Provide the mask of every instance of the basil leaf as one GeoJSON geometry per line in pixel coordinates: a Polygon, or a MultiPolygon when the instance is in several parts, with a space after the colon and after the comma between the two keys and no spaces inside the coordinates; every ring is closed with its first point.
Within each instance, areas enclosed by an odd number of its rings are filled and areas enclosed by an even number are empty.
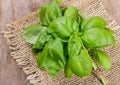
{"type": "Polygon", "coordinates": [[[80,13],[79,11],[79,17],[84,21],[88,19],[88,16],[84,13],[80,13]]]}
{"type": "Polygon", "coordinates": [[[37,65],[39,68],[42,68],[43,61],[45,60],[46,57],[45,56],[47,56],[47,53],[45,53],[45,52],[47,52],[47,49],[45,48],[44,51],[41,51],[38,54],[36,59],[37,65]],[[44,56],[43,56],[43,52],[44,52],[44,56]],[[46,55],[45,55],[46,54],[46,55]]]}
{"type": "Polygon", "coordinates": [[[43,50],[43,48],[47,42],[48,42],[54,38],[51,37],[53,36],[47,33],[47,29],[44,29],[40,34],[36,42],[32,47],[32,52],[35,53],[39,52],[42,48],[43,50]]]}
{"type": "Polygon", "coordinates": [[[40,67],[44,67],[47,72],[52,76],[54,77],[60,72],[61,72],[64,67],[66,63],[66,60],[64,56],[63,48],[63,44],[57,39],[56,40],[52,40],[46,44],[45,48],[43,50],[42,54],[38,55],[37,62],[38,66],[40,67]]]}
{"type": "Polygon", "coordinates": [[[67,78],[68,78],[72,77],[74,73],[72,71],[70,66],[70,62],[67,58],[67,61],[65,67],[65,71],[64,72],[67,78]]]}
{"type": "Polygon", "coordinates": [[[51,22],[46,18],[46,10],[50,5],[50,3],[46,3],[44,6],[39,8],[39,11],[38,16],[40,21],[43,25],[47,25],[51,22]]]}
{"type": "Polygon", "coordinates": [[[81,42],[81,37],[80,39],[79,35],[75,34],[72,34],[68,42],[68,53],[70,57],[72,57],[78,55],[80,53],[82,45],[81,42]]]}
{"type": "Polygon", "coordinates": [[[63,66],[64,66],[66,62],[65,63],[66,60],[64,56],[63,46],[62,42],[57,39],[55,39],[52,44],[50,48],[49,46],[50,55],[56,58],[56,60],[59,60],[63,62],[59,64],[62,64],[63,63],[62,67],[63,66]]]}
{"type": "Polygon", "coordinates": [[[89,75],[91,74],[92,68],[92,63],[91,59],[89,55],[86,51],[85,49],[81,49],[81,50],[80,54],[69,58],[70,66],[73,73],[80,77],[90,76],[89,75]]]}
{"type": "Polygon", "coordinates": [[[94,17],[89,18],[84,21],[81,26],[81,29],[84,31],[93,27],[105,28],[107,26],[107,22],[102,18],[98,16],[94,16],[94,17]]]}
{"type": "Polygon", "coordinates": [[[56,38],[58,38],[64,42],[67,42],[71,34],[74,32],[78,33],[79,29],[79,26],[77,22],[69,18],[65,17],[60,17],[58,18],[52,22],[51,23],[49,27],[49,32],[56,38]]]}
{"type": "Polygon", "coordinates": [[[88,17],[84,14],[79,12],[78,17],[78,21],[80,30],[81,32],[81,26],[82,22],[84,22],[87,18],[88,17]]]}
{"type": "Polygon", "coordinates": [[[65,12],[64,15],[65,16],[74,20],[77,20],[78,18],[78,11],[76,7],[68,7],[65,12]]]}
{"type": "Polygon", "coordinates": [[[36,42],[38,38],[40,33],[41,33],[42,30],[46,29],[46,27],[39,25],[41,24],[38,24],[34,25],[26,27],[23,33],[23,36],[26,41],[32,44],[36,44],[34,43],[36,42]]]}
{"type": "Polygon", "coordinates": [[[60,5],[54,2],[46,9],[46,15],[50,21],[51,22],[55,19],[61,16],[62,16],[62,12],[59,6],[60,5]]]}
{"type": "Polygon", "coordinates": [[[47,26],[55,19],[61,16],[62,16],[62,12],[59,6],[59,4],[60,0],[54,0],[54,2],[45,4],[43,7],[40,7],[39,12],[39,18],[43,25],[47,25],[47,26]]]}
{"type": "Polygon", "coordinates": [[[112,63],[110,57],[104,52],[100,50],[94,50],[93,53],[93,55],[98,63],[104,68],[108,71],[111,69],[112,63]]]}
{"type": "Polygon", "coordinates": [[[81,37],[83,41],[83,42],[87,47],[94,48],[100,48],[105,47],[111,45],[115,45],[116,43],[114,37],[111,32],[106,29],[103,29],[96,27],[89,29],[84,32],[83,33],[82,37],[81,37]]]}
{"type": "Polygon", "coordinates": [[[59,4],[60,4],[62,0],[54,0],[54,2],[55,2],[59,4]]]}

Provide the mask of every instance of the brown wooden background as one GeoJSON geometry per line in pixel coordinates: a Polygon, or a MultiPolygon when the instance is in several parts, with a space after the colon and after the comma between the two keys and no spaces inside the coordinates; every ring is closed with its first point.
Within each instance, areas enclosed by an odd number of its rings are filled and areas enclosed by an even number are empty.
{"type": "MultiPolygon", "coordinates": [[[[39,6],[43,5],[46,1],[51,1],[49,0],[0,0],[0,32],[6,30],[5,25],[9,23],[14,20],[19,19],[24,16],[32,12],[37,10],[39,6]]],[[[15,61],[10,57],[8,48],[5,43],[5,40],[1,34],[0,35],[0,85],[30,85],[28,81],[27,82],[26,77],[22,70],[18,68],[15,61]]],[[[120,0],[102,0],[103,3],[109,14],[119,23],[120,23],[120,0]]]]}

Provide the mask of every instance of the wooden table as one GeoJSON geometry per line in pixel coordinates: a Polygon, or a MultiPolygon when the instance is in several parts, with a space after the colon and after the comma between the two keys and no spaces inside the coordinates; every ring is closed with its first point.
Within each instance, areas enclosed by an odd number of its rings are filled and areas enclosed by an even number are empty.
{"type": "MultiPolygon", "coordinates": [[[[0,0],[0,32],[6,30],[5,25],[9,23],[14,20],[19,19],[24,16],[28,14],[37,10],[39,6],[43,5],[45,1],[51,1],[49,0],[0,0]]],[[[26,77],[22,70],[17,67],[16,63],[11,57],[9,53],[8,46],[6,46],[5,41],[5,40],[1,34],[0,35],[0,85],[30,85],[28,81],[27,82],[26,77]]],[[[105,7],[110,15],[119,23],[120,23],[120,0],[102,0],[105,7]]]]}

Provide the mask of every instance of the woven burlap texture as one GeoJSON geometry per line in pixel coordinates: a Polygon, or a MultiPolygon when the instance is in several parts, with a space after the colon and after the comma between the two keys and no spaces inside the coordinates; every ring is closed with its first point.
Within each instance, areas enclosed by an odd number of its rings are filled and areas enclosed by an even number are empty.
{"type": "MultiPolygon", "coordinates": [[[[15,60],[20,68],[22,68],[31,84],[36,85],[102,85],[102,83],[97,79],[95,75],[91,74],[91,76],[83,79],[76,76],[73,77],[68,79],[64,77],[64,73],[62,73],[55,78],[51,78],[47,73],[47,72],[42,69],[40,69],[37,67],[36,60],[36,55],[32,54],[31,49],[31,45],[26,42],[23,38],[23,31],[26,26],[32,25],[38,23],[39,23],[38,16],[38,12],[35,12],[23,18],[12,23],[8,26],[8,31],[4,33],[4,35],[5,37],[10,50],[11,55],[15,60]]],[[[84,13],[90,16],[98,15],[103,17],[107,20],[109,24],[108,27],[115,31],[117,33],[115,36],[117,43],[116,48],[115,48],[111,46],[104,49],[111,57],[113,63],[112,64],[112,68],[110,72],[103,72],[108,81],[108,85],[120,85],[120,81],[119,83],[120,77],[120,27],[109,15],[104,8],[100,0],[63,0],[62,4],[60,5],[65,6],[76,6],[79,10],[79,11],[84,13]]]]}

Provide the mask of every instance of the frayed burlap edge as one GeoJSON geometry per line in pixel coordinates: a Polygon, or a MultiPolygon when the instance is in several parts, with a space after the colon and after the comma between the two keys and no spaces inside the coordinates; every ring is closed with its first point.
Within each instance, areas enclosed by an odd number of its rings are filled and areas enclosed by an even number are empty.
{"type": "MultiPolygon", "coordinates": [[[[23,39],[22,34],[23,31],[25,27],[34,24],[39,23],[38,17],[37,17],[38,12],[35,12],[21,19],[14,22],[7,26],[8,27],[8,31],[6,32],[4,32],[4,36],[6,39],[8,45],[11,52],[10,53],[11,55],[15,60],[20,68],[22,68],[31,84],[36,85],[101,85],[100,81],[93,75],[90,76],[90,77],[82,79],[76,76],[73,76],[75,77],[69,79],[64,77],[64,73],[62,73],[55,78],[51,78],[43,69],[39,69],[36,64],[36,55],[33,55],[31,52],[31,45],[29,44],[23,39]]],[[[107,73],[104,70],[103,72],[108,80],[108,85],[118,85],[120,84],[119,80],[120,80],[120,43],[120,30],[119,32],[120,27],[109,15],[104,8],[100,0],[63,0],[62,6],[76,6],[79,10],[81,12],[85,13],[89,16],[91,16],[98,15],[103,17],[107,20],[109,24],[108,27],[115,31],[117,33],[115,36],[115,37],[117,41],[117,47],[115,48],[111,46],[112,47],[106,47],[108,48],[104,49],[111,57],[113,64],[111,71],[107,73]]]]}

